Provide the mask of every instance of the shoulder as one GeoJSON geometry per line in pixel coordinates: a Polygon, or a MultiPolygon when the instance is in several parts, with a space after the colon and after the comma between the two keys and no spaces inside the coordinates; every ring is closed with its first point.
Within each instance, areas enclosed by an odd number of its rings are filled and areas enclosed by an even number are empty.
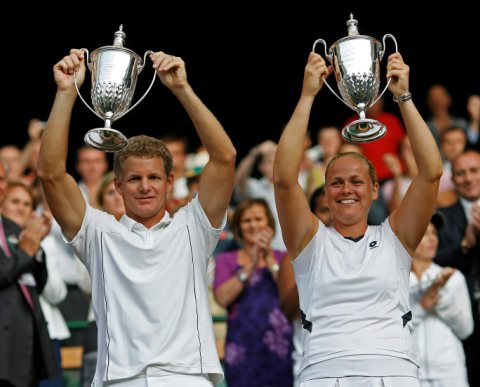
{"type": "Polygon", "coordinates": [[[276,259],[279,261],[288,254],[288,252],[280,250],[273,249],[273,253],[276,259]]]}
{"type": "Polygon", "coordinates": [[[21,230],[21,227],[14,222],[7,218],[2,216],[2,219],[1,217],[4,226],[5,234],[12,233],[18,234],[21,230]]]}
{"type": "Polygon", "coordinates": [[[85,213],[81,228],[81,229],[85,230],[87,229],[91,231],[95,230],[100,231],[114,231],[123,230],[126,226],[120,222],[116,220],[114,216],[104,211],[95,208],[87,204],[85,213]]]}
{"type": "Polygon", "coordinates": [[[219,253],[216,257],[216,261],[222,261],[226,262],[236,260],[238,255],[238,250],[233,250],[235,251],[227,251],[219,253]]]}
{"type": "Polygon", "coordinates": [[[373,233],[379,237],[385,240],[390,240],[394,243],[402,246],[404,251],[408,253],[408,252],[396,233],[390,222],[391,222],[390,216],[379,225],[369,226],[373,233]]]}
{"type": "Polygon", "coordinates": [[[438,209],[438,213],[439,212],[446,216],[452,215],[458,213],[463,212],[463,208],[460,202],[458,200],[457,202],[450,206],[446,207],[442,207],[438,209]]]}
{"type": "Polygon", "coordinates": [[[467,220],[464,209],[461,203],[458,201],[451,206],[438,209],[438,212],[445,218],[444,227],[440,231],[440,233],[444,233],[446,229],[453,227],[458,223],[461,227],[466,226],[467,220]]]}

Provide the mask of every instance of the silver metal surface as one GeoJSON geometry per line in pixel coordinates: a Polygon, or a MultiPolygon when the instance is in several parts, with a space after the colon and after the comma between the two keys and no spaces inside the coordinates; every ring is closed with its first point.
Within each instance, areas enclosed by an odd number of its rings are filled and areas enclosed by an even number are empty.
{"type": "Polygon", "coordinates": [[[149,87],[142,97],[130,108],[136,86],[138,75],[144,67],[147,56],[153,51],[146,51],[143,59],[133,51],[123,47],[125,36],[122,25],[115,34],[113,45],[98,48],[89,55],[88,50],[82,49],[87,55],[87,65],[92,75],[91,99],[93,108],[84,100],[79,91],[75,73],[74,76],[75,86],[81,99],[88,108],[104,121],[104,128],[97,128],[93,129],[85,135],[85,142],[94,148],[108,152],[114,152],[124,149],[128,143],[127,138],[119,131],[111,128],[112,123],[126,114],[138,105],[149,92],[156,78],[155,71],[149,87]]]}
{"type": "Polygon", "coordinates": [[[358,34],[357,22],[351,13],[350,19],[347,23],[349,36],[338,40],[327,50],[327,43],[322,39],[318,39],[314,42],[313,49],[314,52],[318,43],[323,43],[326,58],[333,66],[338,89],[341,96],[337,94],[324,78],[325,83],[335,96],[352,109],[359,114],[359,119],[342,129],[342,135],[347,141],[355,143],[371,142],[383,136],[386,131],[385,125],[375,120],[366,119],[366,111],[381,97],[388,87],[390,80],[379,95],[380,77],[380,62],[384,54],[385,38],[391,38],[394,42],[396,51],[398,50],[395,38],[390,34],[386,34],[383,38],[383,45],[377,40],[371,37],[358,34]]]}

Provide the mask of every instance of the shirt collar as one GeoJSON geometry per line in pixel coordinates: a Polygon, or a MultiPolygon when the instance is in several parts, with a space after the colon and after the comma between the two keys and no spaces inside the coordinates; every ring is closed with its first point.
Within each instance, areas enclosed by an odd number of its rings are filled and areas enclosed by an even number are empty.
{"type": "MultiPolygon", "coordinates": [[[[120,219],[119,222],[123,225],[130,231],[145,231],[150,230],[142,224],[132,219],[125,213],[120,219]]],[[[149,229],[154,230],[161,229],[167,226],[171,223],[172,219],[166,210],[163,218],[156,224],[149,229]]]]}

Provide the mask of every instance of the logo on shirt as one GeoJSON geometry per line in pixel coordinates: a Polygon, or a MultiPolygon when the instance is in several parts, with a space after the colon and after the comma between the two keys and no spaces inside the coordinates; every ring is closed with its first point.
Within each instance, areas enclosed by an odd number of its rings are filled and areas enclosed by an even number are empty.
{"type": "Polygon", "coordinates": [[[311,334],[312,330],[312,322],[307,320],[306,317],[305,313],[300,309],[301,318],[302,322],[303,329],[304,329],[310,332],[311,334]]]}
{"type": "Polygon", "coordinates": [[[369,243],[370,250],[371,250],[378,247],[378,243],[377,241],[373,241],[369,243]]]}

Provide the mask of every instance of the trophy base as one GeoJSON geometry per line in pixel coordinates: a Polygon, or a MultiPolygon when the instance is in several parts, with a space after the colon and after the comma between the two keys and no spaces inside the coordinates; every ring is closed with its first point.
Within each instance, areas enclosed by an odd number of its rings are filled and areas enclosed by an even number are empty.
{"type": "Polygon", "coordinates": [[[347,141],[353,143],[362,143],[371,142],[377,140],[385,135],[387,130],[385,125],[378,121],[371,119],[361,119],[354,121],[342,129],[342,137],[347,141]]]}
{"type": "Polygon", "coordinates": [[[95,149],[107,152],[117,152],[125,149],[128,144],[127,138],[120,132],[114,129],[108,128],[96,128],[87,132],[84,138],[85,143],[89,146],[95,149]]]}

